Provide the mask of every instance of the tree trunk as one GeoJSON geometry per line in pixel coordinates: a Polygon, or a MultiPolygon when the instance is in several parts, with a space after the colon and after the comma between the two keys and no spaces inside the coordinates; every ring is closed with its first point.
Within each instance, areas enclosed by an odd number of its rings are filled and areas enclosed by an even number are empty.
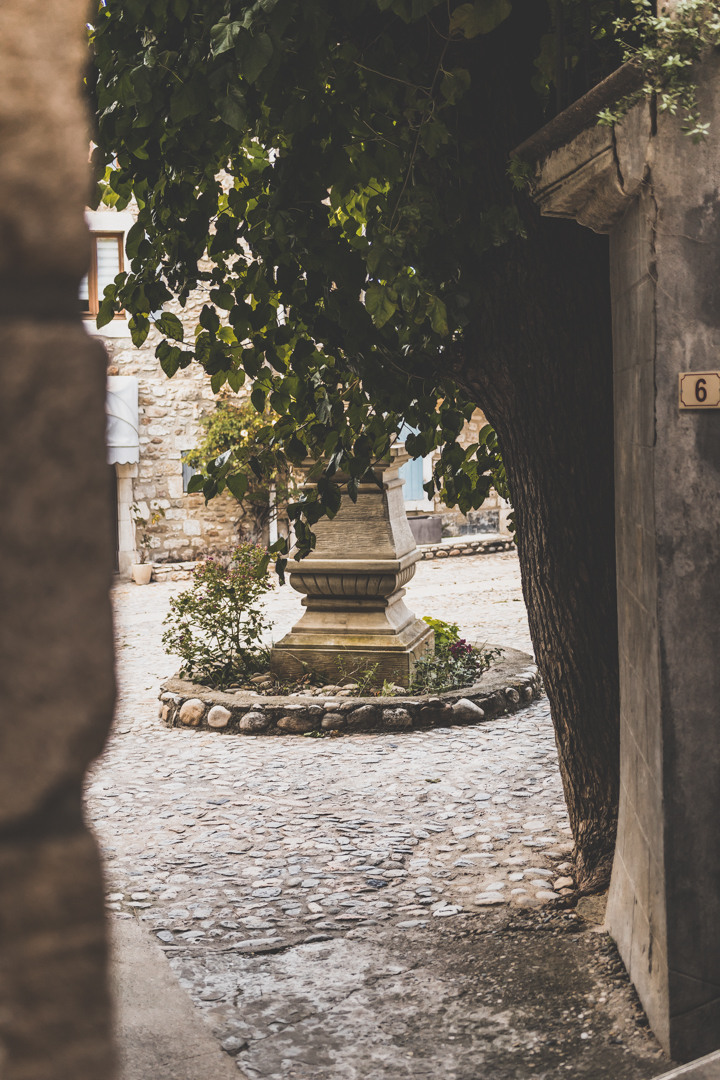
{"type": "MultiPolygon", "coordinates": [[[[579,889],[594,892],[608,885],[613,858],[619,794],[619,690],[614,528],[612,353],[607,240],[573,223],[543,220],[528,198],[522,210],[529,238],[506,245],[487,259],[482,304],[465,336],[464,353],[454,372],[456,380],[483,409],[498,435],[516,514],[517,542],[532,639],[551,705],[567,805],[575,839],[579,889]]],[[[529,90],[528,56],[536,55],[537,37],[529,32],[527,56],[518,48],[518,25],[506,27],[507,53],[497,39],[483,58],[483,70],[475,85],[486,101],[483,121],[490,129],[486,138],[506,147],[489,165],[485,198],[508,183],[501,172],[510,150],[542,123],[529,90]]],[[[511,18],[532,22],[524,4],[518,3],[511,18]]]]}
{"type": "Polygon", "coordinates": [[[541,227],[545,242],[537,246],[535,272],[528,273],[528,251],[524,252],[522,276],[498,292],[495,325],[502,346],[478,348],[480,362],[469,359],[456,374],[459,383],[481,404],[498,435],[516,514],[517,542],[532,639],[552,709],[566,799],[577,848],[578,885],[588,892],[608,885],[614,848],[619,792],[619,706],[614,534],[612,375],[607,292],[606,242],[563,223],[541,227]]]}

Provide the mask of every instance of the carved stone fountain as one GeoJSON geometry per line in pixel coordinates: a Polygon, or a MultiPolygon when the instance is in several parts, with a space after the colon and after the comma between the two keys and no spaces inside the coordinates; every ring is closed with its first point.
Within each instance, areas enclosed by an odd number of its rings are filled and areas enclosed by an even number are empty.
{"type": "Polygon", "coordinates": [[[356,504],[344,493],[340,510],[334,519],[324,518],[314,526],[318,546],[300,562],[288,561],[289,584],[304,596],[305,613],[291,631],[272,650],[271,669],[282,681],[312,671],[335,685],[344,673],[378,664],[376,679],[406,684],[417,659],[435,646],[433,632],[407,608],[402,597],[421,556],[407,521],[398,470],[408,458],[403,452],[395,452],[389,462],[375,467],[381,488],[372,483],[361,483],[356,504]]]}

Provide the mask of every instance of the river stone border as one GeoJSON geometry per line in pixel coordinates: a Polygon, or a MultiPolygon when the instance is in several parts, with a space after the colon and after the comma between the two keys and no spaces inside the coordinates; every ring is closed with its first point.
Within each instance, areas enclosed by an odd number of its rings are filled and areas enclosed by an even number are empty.
{"type": "Polygon", "coordinates": [[[265,696],[246,691],[223,693],[176,677],[166,680],[161,687],[159,717],[169,727],[187,727],[227,734],[252,735],[287,735],[334,730],[346,732],[402,731],[459,724],[472,724],[514,712],[542,694],[541,678],[530,655],[505,647],[500,658],[473,686],[429,697],[321,697],[299,694],[284,696],[265,696]]]}
{"type": "Polygon", "coordinates": [[[428,545],[420,545],[419,549],[423,560],[493,553],[514,550],[515,544],[512,537],[497,537],[484,539],[480,538],[456,537],[451,544],[447,542],[428,545]]]}

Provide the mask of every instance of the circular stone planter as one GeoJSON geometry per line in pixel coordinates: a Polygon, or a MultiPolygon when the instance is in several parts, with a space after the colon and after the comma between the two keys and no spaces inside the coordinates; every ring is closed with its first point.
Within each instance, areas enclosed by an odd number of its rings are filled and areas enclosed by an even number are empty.
{"type": "Polygon", "coordinates": [[[542,691],[538,670],[529,654],[505,647],[500,658],[473,686],[432,696],[364,697],[321,696],[297,694],[285,696],[266,696],[246,691],[224,693],[178,678],[169,678],[161,687],[159,716],[167,726],[187,727],[238,735],[301,735],[332,730],[347,733],[380,731],[397,732],[456,724],[472,724],[513,712],[539,697],[542,691]]]}

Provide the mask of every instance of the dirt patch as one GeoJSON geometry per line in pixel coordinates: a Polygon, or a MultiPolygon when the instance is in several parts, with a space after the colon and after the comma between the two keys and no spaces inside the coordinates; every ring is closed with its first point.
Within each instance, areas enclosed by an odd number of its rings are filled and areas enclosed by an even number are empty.
{"type": "Polygon", "coordinates": [[[494,912],[453,921],[453,925],[401,932],[398,928],[363,928],[322,941],[299,942],[275,955],[238,956],[223,952],[173,958],[172,964],[198,1005],[208,1011],[218,1038],[232,1048],[250,1080],[419,1080],[555,1080],[564,1076],[594,1080],[650,1080],[672,1067],[655,1040],[609,937],[586,930],[584,920],[569,912],[516,914],[494,912]]]}

